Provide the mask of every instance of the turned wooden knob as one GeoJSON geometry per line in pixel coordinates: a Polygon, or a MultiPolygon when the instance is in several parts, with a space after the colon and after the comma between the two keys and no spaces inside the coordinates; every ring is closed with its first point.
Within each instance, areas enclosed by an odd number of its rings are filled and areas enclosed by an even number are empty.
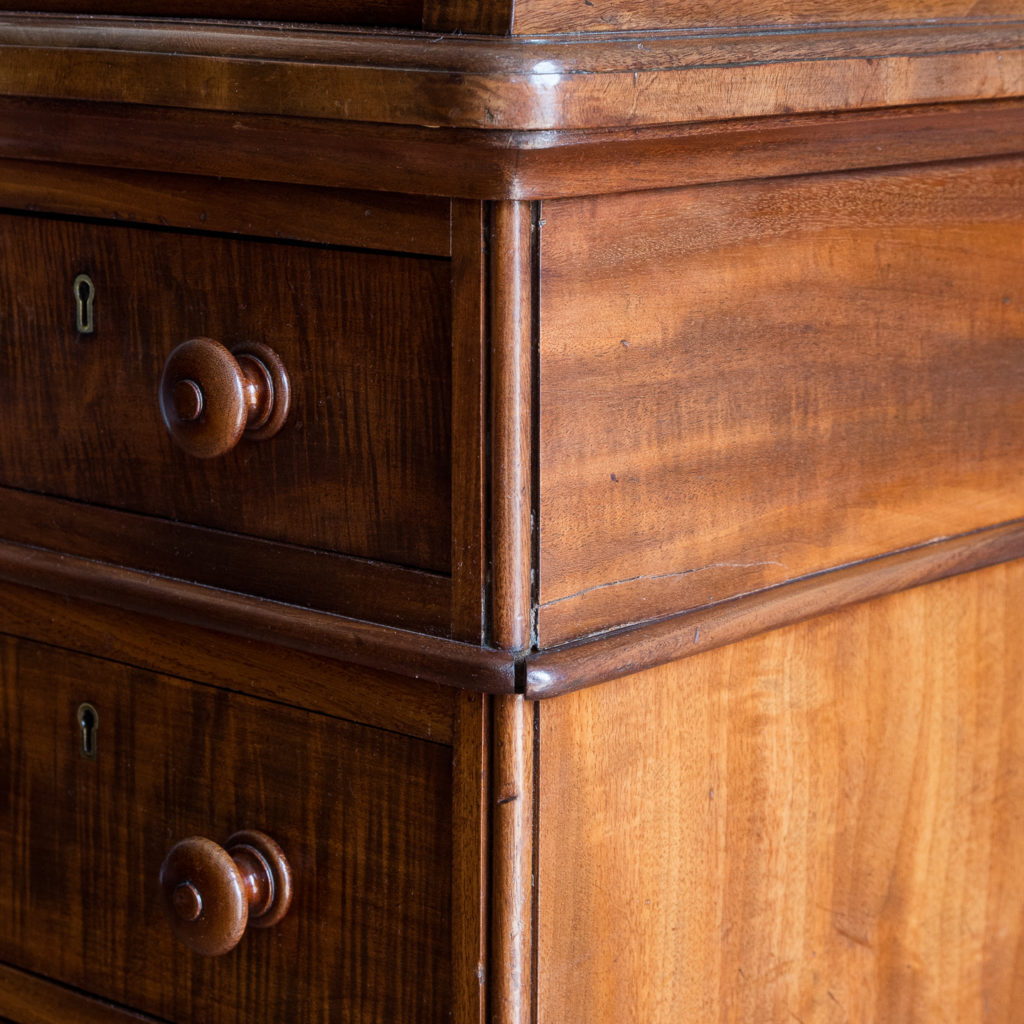
{"type": "Polygon", "coordinates": [[[269,837],[259,831],[242,831],[233,835],[223,847],[204,837],[189,837],[175,844],[164,859],[159,878],[165,912],[176,937],[200,955],[213,956],[225,954],[237,945],[248,926],[268,927],[280,922],[290,906],[292,891],[290,867],[280,847],[269,837]]]}
{"type": "Polygon", "coordinates": [[[252,439],[263,439],[273,436],[285,422],[290,402],[289,381],[279,357],[267,347],[256,343],[237,346],[231,350],[211,338],[192,338],[178,345],[166,359],[159,387],[159,405],[164,422],[173,440],[186,452],[200,458],[211,458],[227,453],[245,436],[252,439]]]}

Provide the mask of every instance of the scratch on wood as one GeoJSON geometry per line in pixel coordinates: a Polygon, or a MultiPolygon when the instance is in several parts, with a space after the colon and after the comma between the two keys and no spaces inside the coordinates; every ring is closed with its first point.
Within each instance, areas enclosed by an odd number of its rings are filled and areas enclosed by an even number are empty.
{"type": "Polygon", "coordinates": [[[745,563],[729,562],[720,562],[697,568],[658,574],[641,575],[596,585],[562,597],[543,602],[539,607],[546,608],[567,601],[577,599],[595,591],[637,582],[661,580],[676,577],[684,577],[718,569],[738,568],[742,569],[775,566],[788,569],[787,564],[774,560],[765,560],[745,563]]]}

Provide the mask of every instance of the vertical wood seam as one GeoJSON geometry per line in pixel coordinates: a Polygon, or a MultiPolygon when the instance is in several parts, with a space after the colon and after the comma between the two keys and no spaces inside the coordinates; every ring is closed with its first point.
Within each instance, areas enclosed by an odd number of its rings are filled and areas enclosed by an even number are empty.
{"type": "MultiPolygon", "coordinates": [[[[540,394],[540,329],[541,277],[543,205],[540,200],[531,205],[531,249],[530,260],[531,282],[530,362],[531,384],[530,462],[530,620],[529,625],[531,650],[539,648],[540,565],[540,534],[541,526],[540,503],[540,417],[541,413],[540,394]]],[[[525,678],[523,682],[520,692],[525,691],[525,678]]]]}

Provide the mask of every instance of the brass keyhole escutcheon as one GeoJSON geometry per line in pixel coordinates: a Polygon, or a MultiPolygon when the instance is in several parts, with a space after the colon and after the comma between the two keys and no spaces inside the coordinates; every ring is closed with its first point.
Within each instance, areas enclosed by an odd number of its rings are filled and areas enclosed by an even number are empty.
{"type": "Polygon", "coordinates": [[[99,720],[98,712],[93,705],[84,701],[77,709],[77,720],[80,731],[80,755],[85,759],[95,760],[97,756],[97,735],[99,720]]]}
{"type": "Polygon", "coordinates": [[[96,292],[95,286],[89,274],[81,273],[74,280],[73,285],[76,313],[76,330],[78,334],[83,335],[93,334],[95,330],[94,309],[94,303],[96,292]]]}

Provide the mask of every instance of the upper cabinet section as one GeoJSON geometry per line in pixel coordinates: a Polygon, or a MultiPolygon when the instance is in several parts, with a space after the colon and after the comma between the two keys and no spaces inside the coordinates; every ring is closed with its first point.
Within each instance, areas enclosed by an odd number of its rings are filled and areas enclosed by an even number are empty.
{"type": "Polygon", "coordinates": [[[77,14],[244,20],[303,21],[356,26],[415,29],[422,26],[424,0],[296,0],[285,7],[274,0],[106,0],[102,2],[87,0],[40,0],[32,4],[12,2],[0,3],[0,11],[33,9],[42,12],[77,14]]]}
{"type": "MultiPolygon", "coordinates": [[[[31,7],[40,12],[156,17],[317,22],[324,24],[522,36],[574,33],[670,29],[682,30],[764,27],[804,27],[826,25],[864,25],[882,22],[972,21],[1011,18],[1020,14],[1017,0],[816,0],[297,0],[285,7],[271,0],[112,0],[99,4],[88,0],[41,0],[31,7]]],[[[26,3],[0,3],[0,10],[26,10],[26,3]]]]}
{"type": "Polygon", "coordinates": [[[1020,14],[1020,4],[1014,0],[806,0],[516,0],[514,11],[513,32],[522,35],[591,31],[804,26],[885,22],[921,22],[935,20],[976,20],[1013,17],[1020,14]]]}

